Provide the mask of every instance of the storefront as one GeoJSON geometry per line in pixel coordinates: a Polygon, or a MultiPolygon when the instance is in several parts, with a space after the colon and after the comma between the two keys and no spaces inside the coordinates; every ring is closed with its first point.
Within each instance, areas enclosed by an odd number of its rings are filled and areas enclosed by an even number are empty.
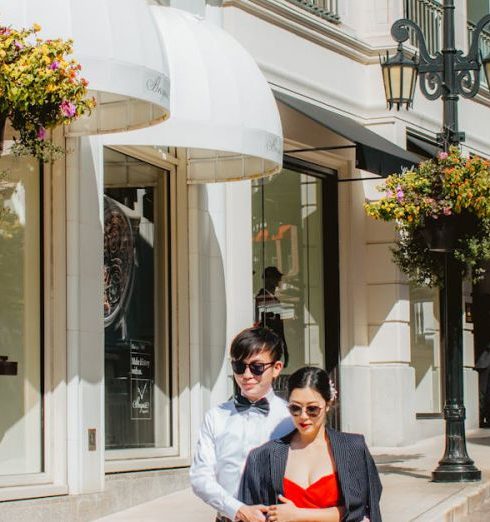
{"type": "Polygon", "coordinates": [[[102,489],[103,473],[95,477],[93,463],[100,457],[103,411],[93,391],[95,383],[104,381],[98,372],[104,368],[95,352],[98,326],[103,318],[98,316],[101,272],[94,254],[94,232],[100,230],[100,210],[90,153],[87,135],[145,126],[165,120],[169,113],[169,84],[168,67],[149,11],[144,0],[121,0],[115,9],[111,2],[38,2],[1,2],[2,22],[22,28],[39,22],[43,38],[74,38],[76,58],[84,65],[84,73],[90,80],[90,94],[96,97],[98,105],[91,115],[66,129],[55,129],[52,140],[65,149],[65,159],[49,164],[40,164],[35,159],[10,155],[11,131],[7,128],[5,147],[1,160],[0,203],[1,212],[0,225],[2,292],[0,311],[0,329],[2,333],[0,373],[1,408],[0,433],[0,500],[46,497],[102,489]],[[127,43],[129,29],[137,31],[140,36],[127,43]]]}
{"type": "MultiPolygon", "coordinates": [[[[14,241],[4,275],[12,286],[17,309],[7,302],[2,308],[1,331],[13,322],[16,348],[4,354],[18,365],[18,374],[15,378],[0,376],[0,386],[7,386],[4,396],[15,395],[8,417],[3,419],[0,452],[0,492],[0,500],[68,495],[60,505],[67,518],[106,513],[185,486],[193,441],[202,410],[208,408],[206,389],[212,377],[198,362],[209,349],[227,365],[225,345],[232,334],[250,323],[251,315],[230,311],[225,322],[202,321],[206,313],[218,314],[223,308],[207,306],[210,300],[225,304],[233,290],[218,283],[231,280],[227,265],[218,271],[218,250],[228,238],[226,213],[236,213],[221,195],[234,193],[240,201],[250,203],[250,180],[279,172],[282,162],[282,130],[277,107],[268,84],[250,55],[220,28],[176,9],[154,7],[149,10],[138,0],[127,0],[128,7],[136,2],[156,29],[156,44],[162,52],[162,75],[142,82],[136,70],[128,85],[142,84],[151,96],[171,101],[162,111],[102,92],[98,100],[112,112],[97,111],[66,134],[66,159],[18,187],[17,177],[22,180],[36,165],[18,163],[7,184],[2,184],[5,206],[16,209],[12,225],[14,241]],[[142,115],[146,116],[146,128],[123,133],[91,136],[109,130],[143,127],[142,115]],[[149,127],[164,118],[169,111],[171,116],[166,122],[149,127]],[[205,184],[239,180],[232,188],[227,183],[205,184]],[[30,224],[17,232],[22,219],[30,224]],[[79,494],[92,495],[88,504],[79,494]]],[[[31,509],[41,509],[48,520],[54,504],[42,498],[31,509]]],[[[13,518],[22,506],[15,501],[5,504],[13,518]]],[[[149,39],[140,51],[154,44],[154,31],[142,29],[149,39]]],[[[136,51],[117,47],[117,40],[110,52],[124,52],[134,58],[136,51]]],[[[127,21],[138,16],[130,9],[127,21]]],[[[120,78],[113,72],[102,77],[120,78]]],[[[63,143],[61,132],[56,137],[63,143]]]]}
{"type": "MultiPolygon", "coordinates": [[[[367,219],[363,207],[366,199],[377,199],[379,179],[420,161],[420,154],[434,156],[434,137],[440,126],[440,108],[417,97],[410,111],[387,112],[379,64],[379,48],[393,46],[389,28],[395,20],[404,17],[402,2],[380,19],[371,16],[373,4],[365,1],[359,11],[339,4],[340,23],[335,25],[321,20],[317,14],[290,7],[289,2],[269,10],[257,5],[232,2],[223,10],[225,27],[252,53],[266,75],[278,99],[285,137],[285,158],[292,157],[337,172],[338,216],[338,299],[335,307],[339,322],[338,384],[340,389],[341,428],[346,431],[362,432],[370,445],[400,446],[444,431],[441,409],[444,399],[443,381],[444,369],[439,347],[438,305],[432,290],[411,288],[392,260],[390,249],[396,240],[395,227],[367,219]]],[[[260,300],[282,311],[284,299],[291,303],[287,272],[277,268],[280,256],[267,254],[274,242],[266,237],[265,260],[254,276],[254,287],[249,294],[254,304],[258,291],[263,295],[265,269],[281,281],[273,296],[260,300]]],[[[473,369],[472,324],[464,321],[465,392],[468,428],[475,426],[476,374],[473,369]]],[[[466,146],[475,153],[487,151],[486,133],[478,116],[484,108],[482,103],[465,103],[461,115],[467,135],[466,146]]],[[[292,313],[288,306],[282,324],[287,342],[292,313]]],[[[287,230],[273,231],[277,243],[289,242],[287,230]]],[[[282,212],[279,193],[268,206],[282,212]]],[[[465,42],[464,23],[462,16],[458,36],[465,42]]],[[[328,357],[330,343],[327,330],[324,343],[328,357]]],[[[332,311],[326,302],[323,317],[328,318],[332,311]]],[[[257,251],[257,234],[254,230],[251,241],[257,251]]],[[[470,290],[465,287],[465,302],[471,302],[470,290]]],[[[302,299],[307,302],[309,293],[304,287],[302,299]]]]}
{"type": "Polygon", "coordinates": [[[255,321],[270,326],[284,337],[288,350],[288,364],[276,387],[283,393],[288,374],[304,364],[325,367],[331,374],[343,395],[332,422],[339,427],[347,425],[354,419],[354,429],[359,430],[348,398],[352,389],[349,372],[349,344],[357,334],[351,321],[356,300],[360,307],[363,301],[352,298],[365,282],[356,281],[362,274],[361,266],[352,249],[362,250],[362,231],[358,226],[359,238],[352,234],[353,212],[362,212],[362,203],[355,200],[357,187],[362,187],[363,179],[379,179],[393,169],[418,161],[419,157],[411,154],[359,124],[350,118],[304,99],[296,93],[280,91],[276,91],[285,137],[284,169],[279,177],[254,182],[252,192],[252,230],[255,321]]]}

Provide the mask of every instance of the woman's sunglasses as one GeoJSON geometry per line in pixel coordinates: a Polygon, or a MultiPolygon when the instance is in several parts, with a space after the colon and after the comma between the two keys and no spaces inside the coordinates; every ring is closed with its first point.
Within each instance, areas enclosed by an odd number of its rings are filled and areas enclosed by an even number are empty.
{"type": "Polygon", "coordinates": [[[268,367],[274,365],[275,362],[264,363],[256,362],[246,364],[242,361],[232,360],[231,365],[234,373],[238,375],[245,373],[247,366],[251,373],[256,376],[260,376],[266,371],[268,367]]]}
{"type": "Polygon", "coordinates": [[[312,418],[318,417],[321,412],[323,408],[319,406],[313,405],[306,406],[304,407],[297,404],[292,404],[292,403],[287,406],[289,411],[292,416],[300,416],[304,408],[307,415],[312,418]]]}

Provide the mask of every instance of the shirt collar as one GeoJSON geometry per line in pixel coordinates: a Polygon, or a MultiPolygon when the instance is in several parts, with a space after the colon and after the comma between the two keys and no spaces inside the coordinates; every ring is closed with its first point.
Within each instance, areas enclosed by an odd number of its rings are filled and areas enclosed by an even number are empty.
{"type": "Polygon", "coordinates": [[[269,404],[275,397],[276,396],[274,391],[272,387],[271,387],[267,394],[263,397],[269,401],[269,404]]]}

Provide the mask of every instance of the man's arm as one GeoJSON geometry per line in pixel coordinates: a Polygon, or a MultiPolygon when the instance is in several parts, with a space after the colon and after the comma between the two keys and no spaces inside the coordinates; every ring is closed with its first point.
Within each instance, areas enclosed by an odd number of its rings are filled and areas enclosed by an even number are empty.
{"type": "Polygon", "coordinates": [[[215,446],[215,439],[213,427],[212,412],[208,412],[202,425],[196,450],[190,470],[190,477],[192,488],[195,494],[205,502],[232,520],[234,520],[239,509],[243,506],[242,502],[238,501],[217,482],[216,475],[216,468],[217,462],[215,446]]]}

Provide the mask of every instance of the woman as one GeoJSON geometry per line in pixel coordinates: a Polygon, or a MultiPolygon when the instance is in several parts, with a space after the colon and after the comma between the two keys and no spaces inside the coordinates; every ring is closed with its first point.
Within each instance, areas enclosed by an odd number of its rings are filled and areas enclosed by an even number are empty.
{"type": "Polygon", "coordinates": [[[268,522],[359,522],[365,520],[381,522],[379,503],[382,488],[376,467],[362,435],[342,433],[325,427],[327,413],[336,393],[327,373],[320,368],[306,367],[300,369],[291,375],[288,382],[288,407],[293,419],[296,429],[281,439],[271,441],[255,449],[249,454],[240,487],[240,500],[249,505],[268,505],[268,522]]]}

